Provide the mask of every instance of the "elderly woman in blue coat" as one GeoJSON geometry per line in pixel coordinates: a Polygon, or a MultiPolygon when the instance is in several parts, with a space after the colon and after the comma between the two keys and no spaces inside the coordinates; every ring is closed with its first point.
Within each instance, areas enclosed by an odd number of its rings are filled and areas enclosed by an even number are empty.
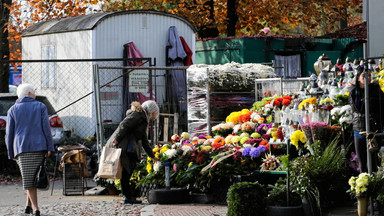
{"type": "Polygon", "coordinates": [[[30,84],[22,84],[18,86],[17,91],[18,98],[13,106],[8,110],[5,141],[7,146],[9,160],[10,159],[16,160],[21,172],[23,187],[27,192],[27,197],[25,213],[30,214],[33,210],[35,215],[40,215],[38,204],[37,191],[34,184],[36,173],[39,167],[43,163],[44,157],[48,157],[54,150],[53,142],[50,128],[48,112],[46,106],[42,103],[35,100],[36,97],[34,87],[30,84]]]}

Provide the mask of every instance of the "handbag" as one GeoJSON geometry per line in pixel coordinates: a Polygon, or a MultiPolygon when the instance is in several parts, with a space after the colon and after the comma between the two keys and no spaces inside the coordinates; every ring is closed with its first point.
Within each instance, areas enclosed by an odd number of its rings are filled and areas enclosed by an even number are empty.
{"type": "Polygon", "coordinates": [[[121,179],[122,175],[122,170],[123,168],[120,161],[121,152],[121,148],[113,148],[104,146],[103,149],[100,159],[99,163],[99,167],[97,175],[98,176],[102,178],[117,179],[121,179]]]}
{"type": "Polygon", "coordinates": [[[50,183],[49,180],[46,170],[46,158],[44,157],[42,165],[40,165],[38,170],[37,171],[35,179],[35,187],[40,190],[48,190],[49,188],[50,183]]]}

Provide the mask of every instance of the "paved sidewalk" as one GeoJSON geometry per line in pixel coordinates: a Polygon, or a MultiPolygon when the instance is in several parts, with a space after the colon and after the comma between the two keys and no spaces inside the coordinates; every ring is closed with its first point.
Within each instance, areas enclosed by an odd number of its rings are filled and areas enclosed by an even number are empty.
{"type": "MultiPolygon", "coordinates": [[[[80,196],[63,196],[63,181],[57,180],[54,184],[54,190],[51,197],[51,189],[48,191],[38,191],[39,205],[42,216],[74,215],[105,216],[119,215],[138,216],[222,216],[226,215],[227,207],[219,205],[182,204],[176,205],[150,205],[144,200],[143,204],[136,204],[134,205],[122,203],[122,197],[109,195],[80,196]]],[[[0,184],[0,215],[23,215],[25,204],[26,194],[22,187],[21,182],[11,184],[0,184]]],[[[93,181],[89,180],[88,187],[93,187],[97,185],[93,181]]]]}

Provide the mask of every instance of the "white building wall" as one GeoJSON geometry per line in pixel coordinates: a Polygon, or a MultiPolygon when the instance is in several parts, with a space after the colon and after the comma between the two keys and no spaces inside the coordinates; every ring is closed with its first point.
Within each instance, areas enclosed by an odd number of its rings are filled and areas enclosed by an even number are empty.
{"type": "MultiPolygon", "coordinates": [[[[131,14],[125,14],[109,17],[95,27],[94,32],[94,58],[122,58],[125,44],[132,41],[145,58],[156,58],[156,66],[166,66],[166,49],[168,34],[168,30],[170,26],[176,26],[179,36],[183,36],[191,49],[195,51],[195,35],[191,27],[181,20],[173,17],[156,14],[146,13],[135,13],[131,14]]],[[[121,121],[121,116],[115,113],[122,113],[122,106],[113,106],[113,104],[122,103],[122,89],[116,86],[122,86],[122,78],[111,84],[111,87],[102,88],[101,92],[119,92],[119,100],[111,101],[103,101],[103,105],[109,106],[109,109],[103,109],[102,113],[103,119],[110,120],[117,122],[121,121]]],[[[165,98],[165,77],[162,76],[152,80],[153,86],[156,82],[157,93],[155,91],[156,99],[160,104],[165,98]]],[[[101,83],[105,83],[122,74],[122,70],[101,70],[100,75],[101,83]]],[[[153,75],[164,75],[166,71],[160,70],[152,71],[153,75]]],[[[194,54],[193,59],[194,62],[194,54]]]]}
{"type": "MultiPolygon", "coordinates": [[[[32,83],[37,89],[37,94],[46,95],[56,110],[60,109],[75,101],[89,92],[93,91],[92,66],[92,62],[58,62],[54,64],[55,70],[55,86],[50,88],[42,88],[41,82],[42,80],[42,67],[44,63],[23,63],[23,82],[32,83]]],[[[92,58],[92,31],[78,31],[76,32],[70,32],[24,37],[22,41],[23,45],[22,54],[24,60],[37,60],[42,59],[42,47],[47,46],[54,46],[55,53],[53,59],[88,59],[92,58]]],[[[64,124],[65,130],[73,130],[77,134],[84,137],[93,135],[95,131],[88,126],[93,123],[92,116],[92,96],[88,96],[80,101],[58,113],[64,124]]]]}
{"type": "MultiPolygon", "coordinates": [[[[158,14],[144,13],[132,14],[123,14],[107,17],[101,20],[93,30],[67,32],[23,37],[23,47],[22,52],[23,60],[37,60],[42,58],[41,47],[46,46],[55,46],[55,59],[90,59],[113,58],[123,58],[123,45],[132,40],[145,58],[156,58],[156,66],[164,66],[166,62],[166,47],[169,26],[176,26],[180,35],[186,40],[191,50],[195,51],[195,34],[188,24],[177,18],[158,14]]],[[[37,94],[46,95],[56,110],[60,109],[93,91],[93,75],[92,66],[95,62],[77,62],[69,63],[56,63],[55,67],[57,84],[54,88],[41,88],[41,66],[35,66],[42,63],[23,63],[23,81],[34,84],[37,88],[37,94]],[[71,64],[71,72],[63,73],[63,67],[67,67],[71,64]]],[[[58,113],[64,122],[65,130],[72,130],[81,137],[94,136],[96,121],[94,95],[92,94],[58,113]]],[[[100,91],[105,92],[119,92],[118,100],[101,101],[105,105],[113,105],[102,110],[103,120],[111,120],[118,123],[122,118],[122,77],[100,91]]],[[[121,75],[122,70],[100,70],[101,85],[121,75]]],[[[156,100],[161,101],[165,96],[165,77],[160,77],[152,82],[157,84],[156,100]]],[[[156,75],[164,75],[165,71],[157,70],[156,75]]],[[[117,66],[115,61],[111,66],[117,66]]],[[[98,62],[102,66],[106,66],[98,62]]]]}

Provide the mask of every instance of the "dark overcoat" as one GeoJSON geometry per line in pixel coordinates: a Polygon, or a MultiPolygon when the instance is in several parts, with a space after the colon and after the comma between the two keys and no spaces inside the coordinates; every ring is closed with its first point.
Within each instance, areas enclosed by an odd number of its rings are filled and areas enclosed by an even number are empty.
{"type": "Polygon", "coordinates": [[[136,162],[140,161],[141,154],[141,150],[143,147],[148,156],[152,158],[155,157],[151,147],[148,141],[147,131],[148,127],[148,122],[147,117],[144,111],[139,103],[133,103],[131,109],[127,111],[126,116],[120,123],[118,127],[114,132],[107,142],[106,146],[110,147],[114,146],[112,142],[114,140],[118,141],[117,147],[122,148],[121,161],[122,166],[130,173],[136,162]],[[135,142],[129,141],[134,138],[135,142]]]}

